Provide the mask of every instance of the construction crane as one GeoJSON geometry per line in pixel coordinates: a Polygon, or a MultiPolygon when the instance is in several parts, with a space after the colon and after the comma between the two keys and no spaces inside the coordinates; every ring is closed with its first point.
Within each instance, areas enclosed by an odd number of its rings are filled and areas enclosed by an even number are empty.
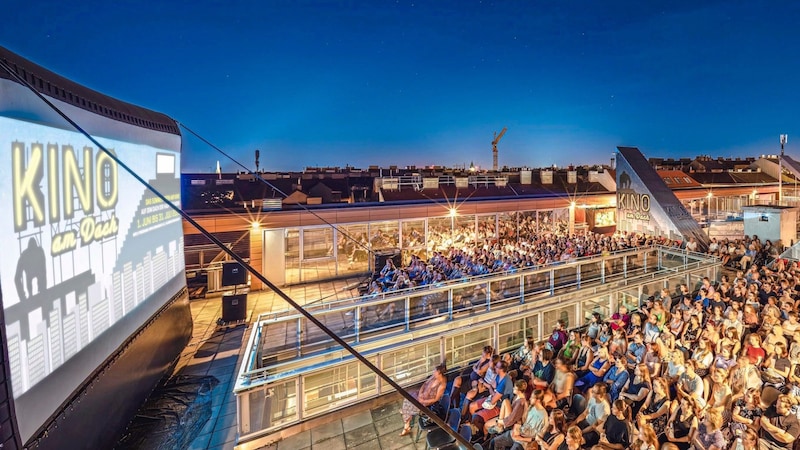
{"type": "Polygon", "coordinates": [[[507,131],[507,127],[504,127],[499,133],[495,132],[494,135],[494,140],[492,141],[493,163],[493,170],[498,172],[498,150],[497,145],[507,131]]]}

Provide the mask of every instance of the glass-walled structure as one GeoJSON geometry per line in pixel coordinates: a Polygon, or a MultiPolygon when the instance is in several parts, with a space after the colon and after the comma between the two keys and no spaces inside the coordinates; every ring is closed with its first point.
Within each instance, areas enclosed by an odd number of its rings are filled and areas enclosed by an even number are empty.
{"type": "MultiPolygon", "coordinates": [[[[373,269],[375,253],[398,253],[404,264],[414,255],[426,260],[435,252],[473,243],[492,245],[500,240],[516,242],[529,236],[550,233],[561,235],[568,234],[570,217],[569,208],[556,209],[482,214],[461,214],[454,212],[439,216],[410,219],[339,224],[335,226],[319,225],[282,229],[284,247],[279,254],[275,247],[271,249],[275,254],[284,259],[284,284],[296,284],[368,272],[373,269]]],[[[271,250],[265,248],[265,255],[271,250]]]]}
{"type": "MultiPolygon", "coordinates": [[[[679,285],[685,283],[692,288],[699,287],[704,276],[715,280],[720,262],[707,255],[691,253],[668,247],[646,247],[612,254],[583,258],[567,264],[473,278],[441,285],[409,289],[382,295],[317,304],[307,308],[314,316],[401,385],[410,386],[423,381],[442,360],[452,369],[466,366],[478,358],[482,347],[490,343],[502,353],[516,349],[529,337],[539,341],[546,339],[557,320],[564,320],[569,328],[584,327],[595,312],[606,318],[623,303],[633,311],[648,297],[666,288],[677,295],[679,285]]],[[[292,310],[259,316],[250,336],[235,387],[240,442],[251,441],[290,425],[394,391],[391,386],[358,362],[305,317],[292,310]]]]}
{"type": "Polygon", "coordinates": [[[761,186],[734,188],[718,188],[711,185],[699,190],[691,190],[691,195],[686,193],[679,193],[682,204],[691,215],[699,222],[723,221],[728,220],[742,220],[742,206],[773,204],[777,201],[776,194],[761,186]]]}

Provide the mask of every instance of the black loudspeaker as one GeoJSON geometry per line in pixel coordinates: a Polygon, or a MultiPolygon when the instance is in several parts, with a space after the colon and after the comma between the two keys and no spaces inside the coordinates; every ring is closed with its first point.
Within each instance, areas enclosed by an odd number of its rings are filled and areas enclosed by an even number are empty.
{"type": "Polygon", "coordinates": [[[375,263],[374,270],[379,273],[386,263],[387,260],[389,259],[393,260],[395,267],[400,267],[402,263],[400,251],[398,250],[390,250],[386,251],[378,251],[374,252],[375,258],[375,263]]]}
{"type": "Polygon", "coordinates": [[[247,294],[231,294],[231,295],[222,295],[222,321],[227,322],[232,322],[243,321],[246,319],[247,303],[247,294]]]}
{"type": "Polygon", "coordinates": [[[229,262],[223,264],[222,283],[222,287],[231,286],[246,284],[247,280],[247,271],[242,265],[237,262],[229,262]]]}

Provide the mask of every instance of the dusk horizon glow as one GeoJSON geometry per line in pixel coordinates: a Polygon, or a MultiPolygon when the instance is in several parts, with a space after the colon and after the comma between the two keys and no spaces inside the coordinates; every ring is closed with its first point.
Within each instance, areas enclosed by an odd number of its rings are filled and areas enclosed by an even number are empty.
{"type": "MultiPolygon", "coordinates": [[[[308,166],[457,166],[491,168],[493,133],[509,127],[499,146],[499,167],[533,167],[608,164],[617,146],[638,146],[647,157],[681,158],[703,154],[733,158],[780,153],[779,134],[789,134],[787,154],[795,156],[793,135],[800,139],[800,128],[792,113],[800,98],[791,78],[800,66],[795,56],[800,45],[794,26],[800,18],[800,5],[759,2],[620,2],[608,3],[482,1],[394,2],[327,1],[218,3],[205,0],[144,5],[128,1],[110,3],[91,0],[68,6],[51,1],[18,4],[0,32],[0,44],[34,62],[99,92],[169,115],[254,170],[254,151],[259,148],[262,171],[299,171],[308,166]]],[[[185,138],[182,172],[213,172],[219,160],[224,172],[243,170],[183,130],[185,138]]]]}

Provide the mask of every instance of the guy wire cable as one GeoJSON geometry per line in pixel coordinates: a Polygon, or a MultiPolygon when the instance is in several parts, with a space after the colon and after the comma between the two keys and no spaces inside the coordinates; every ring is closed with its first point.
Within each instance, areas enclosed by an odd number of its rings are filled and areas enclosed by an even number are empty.
{"type": "MultiPolygon", "coordinates": [[[[249,173],[251,173],[250,169],[242,163],[217,146],[212,143],[184,124],[176,120],[177,125],[185,129],[204,143],[249,173]]],[[[349,239],[353,241],[360,247],[367,251],[370,256],[374,256],[374,251],[367,246],[362,244],[345,231],[341,230],[340,227],[330,222],[305,205],[298,203],[297,206],[300,206],[304,211],[309,213],[324,223],[330,226],[334,229],[343,234],[349,239]]],[[[285,198],[288,198],[288,194],[284,192],[264,178],[257,172],[252,172],[252,175],[262,183],[276,191],[285,198]]]]}
{"type": "MultiPolygon", "coordinates": [[[[253,176],[265,185],[271,188],[276,192],[286,198],[288,198],[288,194],[284,192],[276,186],[265,179],[257,172],[251,172],[248,167],[214,144],[189,127],[185,124],[175,120],[178,126],[184,129],[190,133],[217,152],[253,176]]],[[[330,222],[305,205],[297,202],[296,206],[309,213],[338,232],[342,234],[348,239],[355,243],[355,245],[366,251],[368,255],[368,266],[374,255],[374,250],[368,245],[363,244],[339,226],[330,222]]],[[[362,280],[368,280],[373,275],[368,273],[362,280]]],[[[325,299],[319,299],[309,303],[316,303],[325,299]]],[[[380,269],[376,267],[373,267],[373,272],[380,269]]]]}
{"type": "Polygon", "coordinates": [[[368,368],[394,388],[398,393],[426,415],[444,431],[469,449],[474,450],[472,444],[451,427],[380,369],[372,363],[310,313],[297,303],[287,294],[265,277],[231,249],[226,246],[179,207],[167,199],[165,195],[156,189],[123,162],[112,152],[108,150],[60,109],[51,102],[23,78],[8,66],[5,60],[0,59],[0,66],[16,80],[30,90],[47,105],[96,146],[123,169],[193,226],[197,230],[250,272],[254,276],[271,289],[285,301],[320,329],[368,368]]]}

